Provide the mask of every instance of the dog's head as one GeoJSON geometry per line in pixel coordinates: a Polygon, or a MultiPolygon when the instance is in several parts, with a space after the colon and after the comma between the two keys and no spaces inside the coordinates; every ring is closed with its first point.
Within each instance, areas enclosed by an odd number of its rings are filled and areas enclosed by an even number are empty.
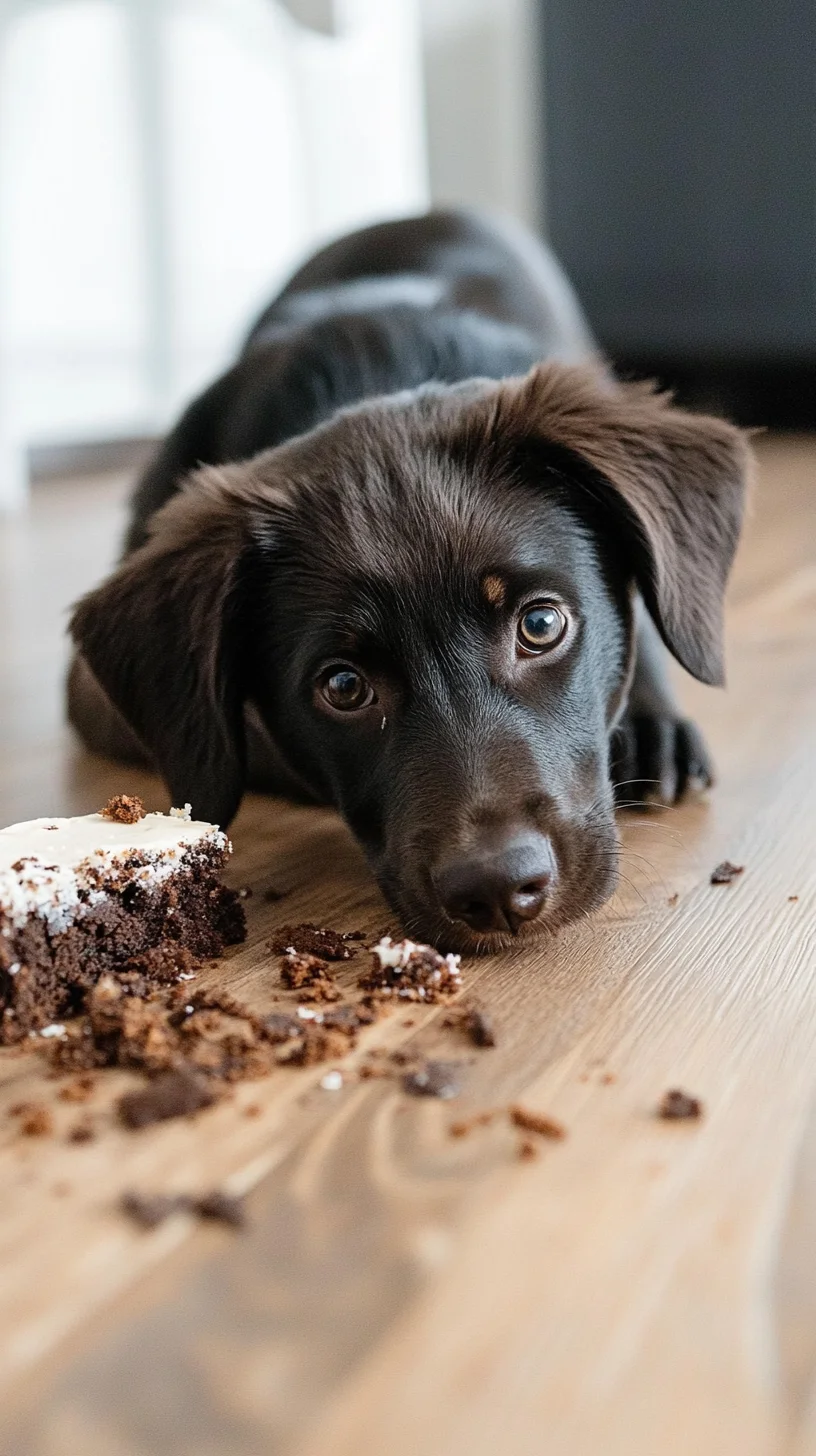
{"type": "Polygon", "coordinates": [[[609,735],[624,706],[633,664],[633,592],[639,589],[669,649],[693,675],[710,684],[722,681],[722,598],[741,523],[748,454],[741,432],[717,420],[683,413],[644,385],[617,385],[596,370],[547,364],[521,380],[471,383],[370,403],[244,465],[200,471],[154,519],[150,541],[77,608],[72,631],[93,672],[154,757],[177,801],[189,800],[198,816],[228,824],[240,801],[245,778],[244,706],[251,701],[294,774],[341,809],[406,927],[438,944],[491,947],[524,925],[551,929],[602,903],[615,885],[616,839],[608,764],[609,735]]]}

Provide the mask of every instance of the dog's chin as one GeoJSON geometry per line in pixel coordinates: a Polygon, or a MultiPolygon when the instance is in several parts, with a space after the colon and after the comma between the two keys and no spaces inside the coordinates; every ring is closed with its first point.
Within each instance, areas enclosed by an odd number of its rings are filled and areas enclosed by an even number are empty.
{"type": "Polygon", "coordinates": [[[441,930],[430,942],[443,952],[453,952],[468,956],[494,955],[506,951],[519,951],[558,933],[562,923],[556,923],[545,917],[539,917],[534,921],[525,922],[516,933],[503,930],[477,930],[467,926],[464,922],[445,919],[441,930]]]}

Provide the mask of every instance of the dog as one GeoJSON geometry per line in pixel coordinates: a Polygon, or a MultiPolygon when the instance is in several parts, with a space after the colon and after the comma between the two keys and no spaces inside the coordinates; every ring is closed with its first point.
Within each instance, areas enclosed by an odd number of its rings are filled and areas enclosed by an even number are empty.
{"type": "Polygon", "coordinates": [[[616,800],[673,803],[713,777],[704,741],[677,706],[666,677],[667,651],[704,683],[723,683],[722,600],[742,521],[751,454],[743,433],[723,420],[684,412],[649,384],[619,381],[600,356],[570,285],[546,247],[519,229],[465,211],[444,211],[369,227],[331,244],[307,261],[257,321],[236,364],[191,405],[159,449],[136,489],[123,560],[111,577],[79,603],[70,625],[77,649],[69,677],[69,717],[90,748],[117,758],[150,760],[161,770],[175,803],[191,802],[195,816],[228,826],[248,785],[336,806],[361,844],[382,890],[409,933],[453,951],[490,951],[560,927],[600,906],[613,891],[617,872],[616,800]]]}

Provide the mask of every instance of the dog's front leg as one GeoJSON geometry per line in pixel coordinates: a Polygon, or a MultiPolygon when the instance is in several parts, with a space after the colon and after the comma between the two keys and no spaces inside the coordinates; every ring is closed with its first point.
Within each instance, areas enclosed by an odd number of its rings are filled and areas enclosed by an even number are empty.
{"type": "Polygon", "coordinates": [[[618,804],[675,804],[689,791],[700,791],[713,783],[713,767],[703,738],[695,724],[683,716],[676,701],[667,670],[668,654],[646,609],[638,598],[637,611],[636,663],[626,710],[610,740],[610,770],[618,804]]]}

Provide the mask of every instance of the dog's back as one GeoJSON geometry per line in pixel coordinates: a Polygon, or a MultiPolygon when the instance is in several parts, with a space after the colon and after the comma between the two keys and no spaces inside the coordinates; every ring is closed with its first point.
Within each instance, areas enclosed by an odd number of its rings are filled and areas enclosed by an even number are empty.
{"type": "Polygon", "coordinates": [[[498,379],[525,372],[535,363],[551,357],[574,363],[593,349],[591,334],[567,280],[552,255],[532,237],[515,228],[462,211],[445,211],[369,227],[338,240],[307,261],[258,319],[235,366],[192,403],[148,467],[136,491],[126,550],[143,545],[149,520],[195,466],[242,460],[312,428],[346,405],[435,382],[455,383],[474,377],[498,379]]]}

